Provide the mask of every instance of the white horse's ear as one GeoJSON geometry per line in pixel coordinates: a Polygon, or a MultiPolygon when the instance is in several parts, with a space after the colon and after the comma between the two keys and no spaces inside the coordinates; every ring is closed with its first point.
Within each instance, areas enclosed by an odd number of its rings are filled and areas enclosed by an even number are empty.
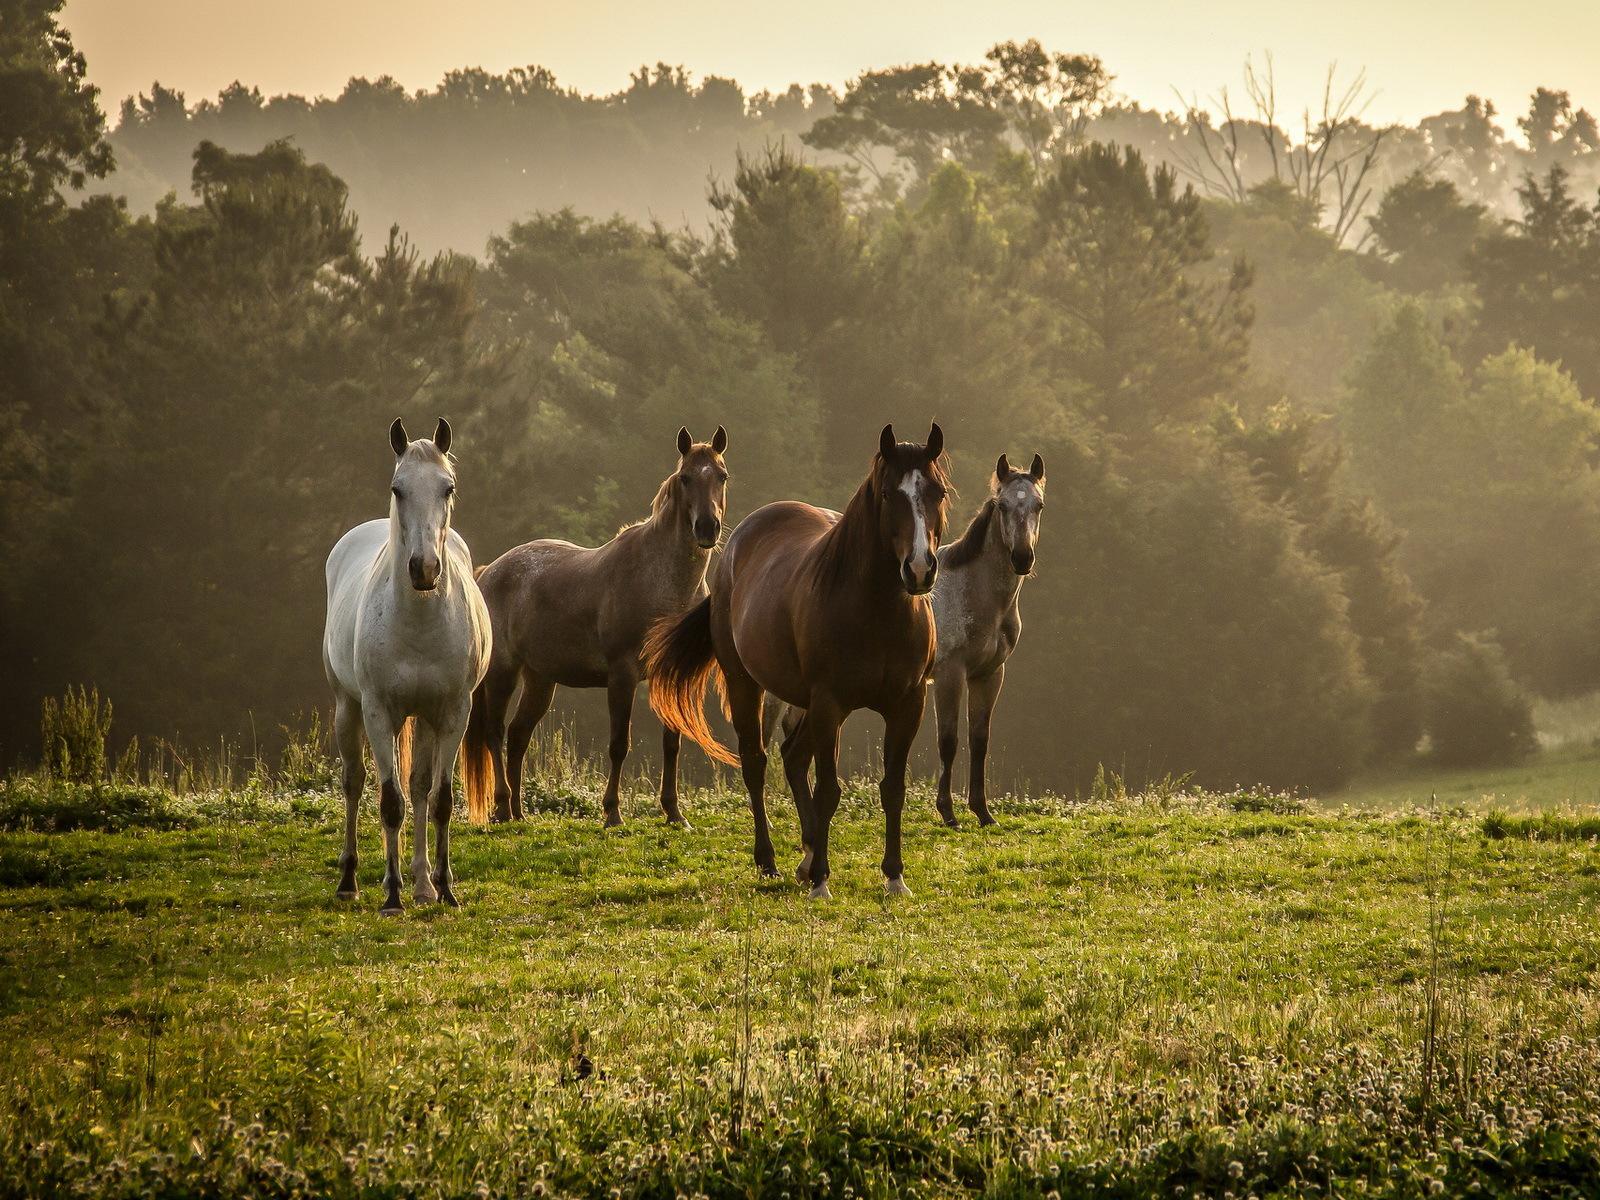
{"type": "Polygon", "coordinates": [[[937,422],[932,422],[930,428],[926,448],[929,459],[937,459],[943,451],[944,443],[944,437],[941,428],[937,422]]]}
{"type": "Polygon", "coordinates": [[[442,415],[437,422],[435,431],[432,439],[441,454],[448,453],[452,439],[452,427],[442,415]]]}
{"type": "Polygon", "coordinates": [[[884,426],[880,436],[879,454],[886,460],[893,460],[897,445],[891,423],[884,426]]]}
{"type": "Polygon", "coordinates": [[[680,456],[687,454],[693,445],[692,437],[686,427],[680,427],[677,437],[677,446],[680,456]]]}
{"type": "Polygon", "coordinates": [[[1045,471],[1044,462],[1041,455],[1036,453],[1033,458],[1030,470],[1031,477],[1038,483],[1043,483],[1045,476],[1045,471]]]}
{"type": "Polygon", "coordinates": [[[1007,456],[1005,453],[1001,453],[998,459],[995,470],[995,475],[999,482],[1004,483],[1011,473],[1007,456]]]}
{"type": "Polygon", "coordinates": [[[720,455],[725,451],[727,444],[727,435],[724,427],[719,424],[713,436],[710,444],[714,452],[720,455]]]}
{"type": "Polygon", "coordinates": [[[390,426],[389,434],[391,446],[397,458],[403,456],[409,444],[409,439],[403,424],[402,419],[397,417],[390,426]]]}

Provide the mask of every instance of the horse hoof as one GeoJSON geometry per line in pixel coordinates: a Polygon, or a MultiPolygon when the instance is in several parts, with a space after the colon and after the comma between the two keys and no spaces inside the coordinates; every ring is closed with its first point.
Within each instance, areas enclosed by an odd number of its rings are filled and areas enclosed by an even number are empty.
{"type": "Polygon", "coordinates": [[[608,829],[622,826],[623,822],[619,814],[609,812],[604,815],[603,828],[608,829]]]}
{"type": "Polygon", "coordinates": [[[390,917],[397,917],[403,914],[404,910],[403,906],[397,898],[389,900],[385,904],[379,911],[379,916],[390,917]]]}
{"type": "Polygon", "coordinates": [[[459,908],[461,905],[457,898],[453,895],[453,891],[447,886],[439,890],[438,897],[438,902],[450,908],[459,908]]]}
{"type": "Polygon", "coordinates": [[[813,900],[826,899],[831,899],[831,892],[826,881],[813,886],[809,893],[809,898],[813,900]]]}
{"type": "Polygon", "coordinates": [[[353,888],[341,888],[336,891],[336,899],[343,901],[352,901],[357,899],[358,894],[357,889],[353,888]]]}
{"type": "Polygon", "coordinates": [[[976,814],[978,824],[980,828],[990,827],[998,824],[997,820],[986,811],[981,813],[976,814]]]}
{"type": "Polygon", "coordinates": [[[436,903],[440,898],[440,892],[435,888],[431,886],[425,889],[421,888],[414,889],[414,901],[419,904],[436,903]]]}
{"type": "Polygon", "coordinates": [[[885,880],[885,890],[888,895],[895,896],[909,896],[913,894],[905,883],[902,876],[898,876],[885,880]]]}
{"type": "Polygon", "coordinates": [[[680,815],[676,816],[669,816],[666,820],[667,825],[686,832],[692,831],[693,827],[683,816],[680,815]]]}
{"type": "Polygon", "coordinates": [[[812,853],[808,850],[797,865],[795,872],[796,882],[803,884],[810,882],[810,874],[813,858],[812,853]]]}
{"type": "Polygon", "coordinates": [[[959,828],[959,822],[953,813],[947,814],[941,813],[941,818],[944,825],[949,828],[954,829],[959,828]]]}
{"type": "Polygon", "coordinates": [[[758,868],[759,874],[763,879],[771,879],[780,878],[781,874],[774,864],[760,864],[758,868]]]}

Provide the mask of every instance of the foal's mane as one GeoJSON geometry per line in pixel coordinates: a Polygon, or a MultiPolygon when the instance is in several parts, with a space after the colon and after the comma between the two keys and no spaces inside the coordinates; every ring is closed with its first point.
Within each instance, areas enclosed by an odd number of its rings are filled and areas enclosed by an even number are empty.
{"type": "Polygon", "coordinates": [[[985,546],[992,519],[998,508],[998,498],[991,494],[979,509],[960,538],[949,545],[945,553],[944,565],[952,567],[962,566],[977,559],[985,546]]]}

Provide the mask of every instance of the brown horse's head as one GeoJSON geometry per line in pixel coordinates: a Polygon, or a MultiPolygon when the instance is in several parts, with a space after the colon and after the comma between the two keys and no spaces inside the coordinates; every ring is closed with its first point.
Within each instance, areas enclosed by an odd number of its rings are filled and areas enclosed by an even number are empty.
{"type": "Polygon", "coordinates": [[[680,428],[677,437],[677,447],[680,457],[677,473],[663,489],[665,502],[677,512],[698,545],[705,550],[714,547],[720,538],[725,507],[728,473],[723,458],[728,438],[723,427],[719,425],[709,443],[695,443],[686,428],[680,428]]]}
{"type": "Polygon", "coordinates": [[[992,486],[996,514],[1000,523],[1000,534],[1013,568],[1018,575],[1030,575],[1034,566],[1040,517],[1044,504],[1044,465],[1042,456],[1035,454],[1030,469],[1025,471],[1011,469],[1006,454],[1000,454],[992,486]]]}
{"type": "Polygon", "coordinates": [[[937,552],[945,530],[949,484],[942,457],[943,435],[938,423],[932,423],[926,444],[896,442],[891,424],[882,429],[878,454],[873,463],[873,491],[877,497],[880,540],[892,550],[905,590],[912,595],[923,595],[932,590],[937,572],[937,552]]]}

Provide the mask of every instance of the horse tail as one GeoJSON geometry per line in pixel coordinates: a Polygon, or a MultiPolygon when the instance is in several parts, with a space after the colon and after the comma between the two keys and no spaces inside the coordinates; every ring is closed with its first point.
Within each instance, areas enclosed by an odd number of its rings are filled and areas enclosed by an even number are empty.
{"type": "Polygon", "coordinates": [[[717,740],[707,723],[704,712],[705,691],[714,671],[719,675],[719,689],[723,684],[716,660],[711,628],[711,601],[709,597],[677,617],[666,617],[656,623],[647,637],[645,647],[650,706],[665,725],[699,744],[712,759],[738,767],[740,758],[717,740]]]}
{"type": "Polygon", "coordinates": [[[416,718],[407,716],[402,723],[396,738],[396,781],[403,794],[409,789],[413,754],[413,746],[416,718]]]}
{"type": "Polygon", "coordinates": [[[495,787],[493,756],[489,747],[489,716],[485,685],[480,683],[473,694],[469,719],[464,736],[460,754],[468,816],[475,823],[487,823],[492,810],[495,787]]]}

